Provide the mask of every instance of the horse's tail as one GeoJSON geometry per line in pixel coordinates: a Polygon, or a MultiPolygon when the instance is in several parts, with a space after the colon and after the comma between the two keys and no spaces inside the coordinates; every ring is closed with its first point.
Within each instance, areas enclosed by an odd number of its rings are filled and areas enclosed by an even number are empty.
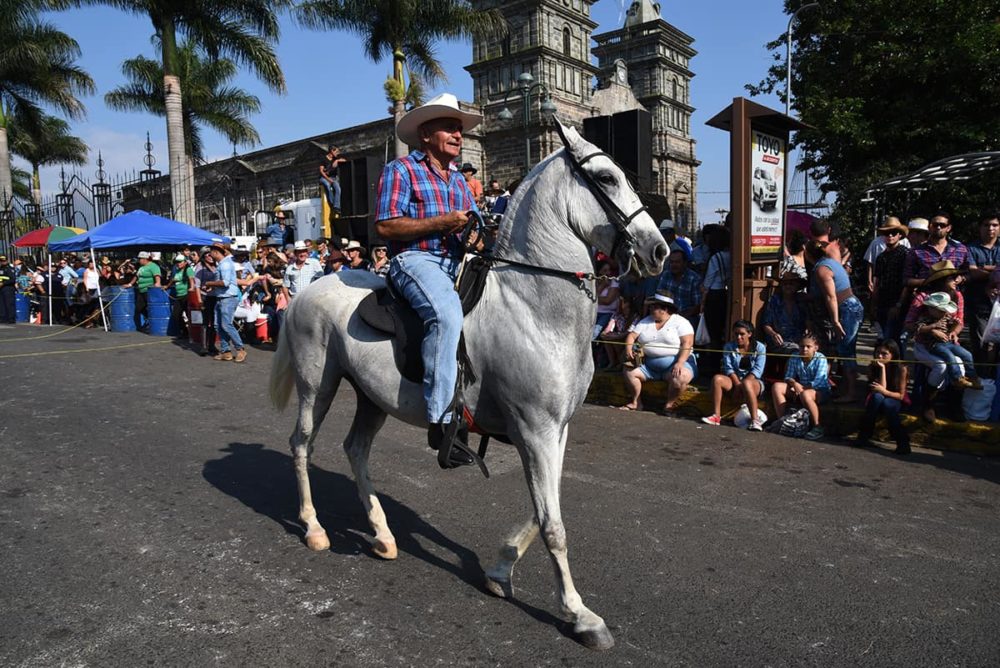
{"type": "Polygon", "coordinates": [[[282,411],[287,407],[294,382],[294,377],[291,366],[291,353],[288,341],[289,337],[288,331],[292,324],[291,313],[292,307],[290,303],[285,314],[283,326],[279,334],[277,349],[272,361],[269,385],[269,393],[272,404],[277,410],[282,411]]]}

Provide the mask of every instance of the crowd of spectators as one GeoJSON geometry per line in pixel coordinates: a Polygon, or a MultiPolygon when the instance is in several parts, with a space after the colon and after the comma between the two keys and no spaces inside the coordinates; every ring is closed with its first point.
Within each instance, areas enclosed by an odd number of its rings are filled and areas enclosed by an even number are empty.
{"type": "Polygon", "coordinates": [[[830,401],[864,406],[866,416],[858,443],[870,441],[877,417],[884,416],[899,453],[909,452],[909,440],[899,425],[899,412],[909,407],[929,421],[936,420],[935,405],[940,393],[949,392],[949,405],[962,405],[957,393],[983,391],[983,379],[997,376],[998,334],[985,335],[1000,290],[1000,213],[986,212],[978,219],[978,239],[967,244],[953,238],[951,215],[940,211],[929,219],[914,217],[905,226],[897,217],[888,217],[865,252],[857,270],[837,224],[821,218],[813,221],[808,234],[793,231],[786,240],[784,255],[766,291],[765,304],[756,323],[738,321],[730,333],[725,330],[733,277],[727,225],[707,225],[696,242],[677,235],[671,220],[662,221],[660,229],[671,250],[662,275],[642,282],[618,284],[614,262],[598,254],[598,320],[595,327],[595,362],[600,370],[622,369],[628,391],[627,410],[640,409],[641,383],[659,379],[668,382],[667,414],[676,410],[678,379],[700,369],[712,392],[713,412],[703,419],[708,425],[722,424],[722,399],[730,394],[743,404],[748,430],[774,427],[795,409],[809,414],[807,439],[823,437],[822,406],[830,401]],[[859,373],[857,342],[866,318],[877,342],[863,385],[859,373]],[[769,395],[772,414],[758,413],[759,402],[769,395]],[[612,351],[623,343],[627,349],[620,355],[612,351]],[[866,305],[858,295],[871,296],[866,305]]]}
{"type": "MultiPolygon", "coordinates": [[[[809,411],[809,439],[823,436],[821,406],[830,401],[863,404],[868,412],[860,441],[870,439],[875,417],[884,415],[903,452],[908,448],[897,415],[911,403],[910,380],[920,382],[916,410],[928,420],[936,420],[935,401],[941,391],[981,391],[982,379],[996,376],[998,341],[984,336],[1000,287],[1000,216],[984,213],[978,222],[979,240],[966,244],[951,237],[951,216],[939,211],[928,220],[917,216],[904,225],[897,217],[888,217],[865,252],[857,273],[837,225],[822,219],[814,221],[808,233],[791,232],[757,323],[742,321],[726,332],[732,277],[729,228],[724,224],[706,225],[695,241],[678,234],[669,218],[659,225],[670,252],[662,275],[641,281],[618,283],[615,261],[599,253],[595,259],[597,318],[594,329],[595,362],[600,370],[622,370],[631,398],[622,408],[639,410],[642,382],[665,379],[669,388],[665,411],[673,412],[682,393],[700,371],[712,389],[713,411],[704,422],[720,425],[723,397],[729,393],[747,406],[747,429],[758,430],[783,417],[787,405],[809,411]],[[878,340],[864,391],[858,381],[857,338],[866,317],[878,340]],[[760,402],[769,395],[772,415],[757,412],[760,402]],[[865,306],[855,293],[871,295],[865,306]],[[908,374],[904,361],[918,365],[908,374]]],[[[16,257],[6,271],[15,276],[16,289],[32,300],[32,320],[70,324],[91,328],[98,324],[98,291],[109,286],[135,287],[135,323],[138,330],[148,326],[148,290],[165,289],[170,296],[173,333],[185,337],[192,316],[186,311],[190,293],[197,294],[207,353],[223,360],[245,358],[244,345],[232,322],[245,323],[243,331],[265,345],[276,340],[285,310],[301,289],[322,275],[343,271],[365,271],[386,276],[389,250],[382,244],[367,249],[354,239],[292,240],[279,213],[254,247],[186,248],[172,256],[144,250],[134,259],[66,255],[50,265],[16,257]],[[233,280],[220,275],[231,262],[233,280]]],[[[479,204],[492,215],[502,215],[510,193],[493,180],[483,189],[471,165],[462,165],[463,176],[479,185],[479,204]]]]}

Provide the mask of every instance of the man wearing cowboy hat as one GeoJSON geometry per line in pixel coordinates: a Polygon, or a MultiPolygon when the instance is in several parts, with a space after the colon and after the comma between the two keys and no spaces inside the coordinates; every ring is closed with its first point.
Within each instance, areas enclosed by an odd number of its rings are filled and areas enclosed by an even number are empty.
{"type": "Polygon", "coordinates": [[[969,253],[965,245],[950,238],[949,234],[952,228],[950,215],[943,211],[935,214],[930,221],[930,237],[925,243],[913,247],[908,254],[904,270],[904,276],[909,287],[919,287],[930,272],[932,265],[943,260],[951,261],[954,266],[964,271],[969,268],[969,253]]]}
{"type": "Polygon", "coordinates": [[[477,169],[470,163],[466,162],[461,166],[460,170],[478,205],[483,203],[484,191],[482,183],[473,176],[477,173],[477,169]]]}
{"type": "Polygon", "coordinates": [[[318,259],[310,257],[310,248],[304,240],[295,241],[293,248],[294,258],[285,268],[284,279],[282,290],[286,301],[290,302],[300,291],[323,275],[323,268],[318,259]]]}
{"type": "MultiPolygon", "coordinates": [[[[396,128],[397,136],[415,150],[385,166],[379,185],[375,228],[378,235],[387,241],[392,255],[388,274],[398,291],[418,313],[424,322],[426,335],[422,344],[424,398],[426,402],[426,417],[430,425],[429,444],[436,449],[452,416],[449,410],[457,379],[456,353],[463,322],[462,307],[454,287],[460,253],[458,234],[468,220],[468,211],[477,209],[475,198],[466,181],[454,165],[462,150],[463,132],[477,126],[482,120],[481,115],[462,111],[454,94],[442,94],[403,115],[396,128]]],[[[472,459],[457,449],[452,449],[452,466],[471,463],[472,459]]]]}
{"type": "Polygon", "coordinates": [[[364,248],[357,240],[350,240],[348,244],[344,247],[343,251],[348,261],[347,269],[368,271],[370,264],[364,257],[364,248]]]}
{"type": "MultiPolygon", "coordinates": [[[[887,216],[884,225],[878,229],[879,233],[869,244],[863,256],[867,269],[868,288],[870,293],[874,291],[874,266],[878,258],[886,250],[887,246],[885,237],[882,231],[884,228],[894,224],[905,229],[900,220],[895,216],[887,216]]],[[[906,237],[904,232],[903,239],[898,243],[906,249],[910,249],[910,244],[906,237]]]]}
{"type": "Polygon", "coordinates": [[[872,304],[876,321],[881,329],[883,339],[894,339],[902,350],[903,319],[906,315],[901,306],[901,302],[907,289],[903,277],[904,267],[909,248],[903,245],[909,229],[894,217],[888,217],[885,225],[878,228],[879,238],[882,242],[883,249],[877,257],[871,270],[872,279],[872,304]]]}

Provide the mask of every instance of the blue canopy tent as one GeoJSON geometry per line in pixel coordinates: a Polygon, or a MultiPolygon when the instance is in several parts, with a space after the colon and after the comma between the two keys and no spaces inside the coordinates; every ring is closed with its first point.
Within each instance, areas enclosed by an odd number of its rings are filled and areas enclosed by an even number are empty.
{"type": "MultiPolygon", "coordinates": [[[[207,245],[228,239],[193,226],[151,214],[141,210],[135,210],[116,217],[97,227],[70,239],[49,244],[49,249],[57,252],[76,251],[89,251],[96,267],[95,249],[111,249],[141,246],[152,247],[195,245],[207,245]]],[[[104,313],[104,304],[100,291],[98,295],[105,332],[108,328],[104,313]]]]}
{"type": "Polygon", "coordinates": [[[154,247],[158,246],[209,245],[224,239],[223,237],[196,227],[151,214],[141,210],[135,210],[116,217],[101,225],[73,238],[51,243],[50,249],[59,252],[146,246],[154,247]]]}

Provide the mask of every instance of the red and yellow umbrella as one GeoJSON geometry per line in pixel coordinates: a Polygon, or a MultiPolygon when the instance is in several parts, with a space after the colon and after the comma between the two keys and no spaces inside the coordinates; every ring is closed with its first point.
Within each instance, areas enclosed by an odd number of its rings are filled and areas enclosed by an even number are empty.
{"type": "Polygon", "coordinates": [[[50,242],[62,240],[76,236],[85,232],[85,230],[79,228],[66,226],[51,226],[34,230],[19,238],[13,242],[13,246],[21,248],[28,247],[38,247],[45,246],[50,242]]]}

